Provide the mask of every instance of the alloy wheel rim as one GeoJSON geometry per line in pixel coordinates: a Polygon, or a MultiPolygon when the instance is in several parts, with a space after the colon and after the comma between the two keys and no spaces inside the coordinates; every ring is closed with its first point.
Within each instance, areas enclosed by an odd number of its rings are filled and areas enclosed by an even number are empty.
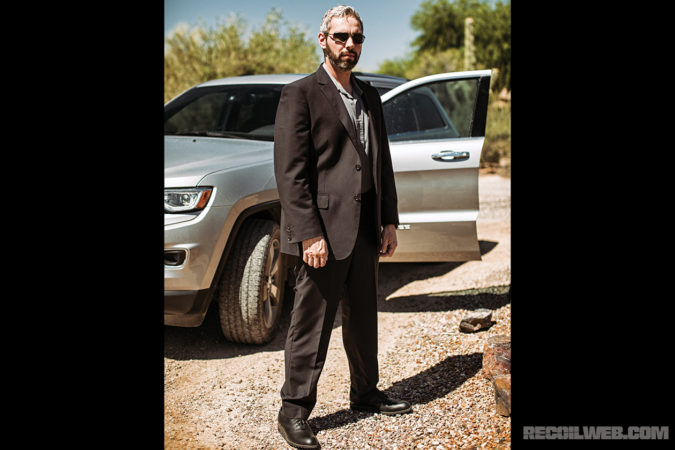
{"type": "Polygon", "coordinates": [[[279,271],[280,267],[280,244],[279,240],[273,238],[269,245],[266,257],[264,277],[265,281],[263,305],[263,319],[266,327],[270,328],[273,324],[277,309],[279,308],[279,302],[281,293],[279,283],[280,275],[279,271]]]}

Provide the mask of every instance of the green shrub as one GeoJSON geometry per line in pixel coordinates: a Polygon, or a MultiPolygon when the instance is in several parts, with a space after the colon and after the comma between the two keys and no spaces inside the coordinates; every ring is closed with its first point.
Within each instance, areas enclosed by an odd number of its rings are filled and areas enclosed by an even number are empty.
{"type": "Polygon", "coordinates": [[[191,27],[183,27],[176,30],[165,40],[164,73],[164,101],[166,102],[195,84],[214,79],[235,76],[255,74],[284,73],[302,73],[314,71],[319,63],[318,47],[313,38],[309,38],[297,27],[282,21],[281,14],[278,10],[273,9],[260,29],[254,31],[247,36],[245,23],[241,17],[234,15],[225,22],[220,21],[215,27],[208,27],[203,24],[191,27]]]}

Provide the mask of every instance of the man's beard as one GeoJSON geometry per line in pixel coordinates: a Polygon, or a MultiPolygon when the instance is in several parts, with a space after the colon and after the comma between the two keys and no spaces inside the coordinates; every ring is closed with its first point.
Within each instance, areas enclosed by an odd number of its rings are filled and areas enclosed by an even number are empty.
{"type": "Polygon", "coordinates": [[[360,55],[355,51],[345,50],[342,55],[349,53],[354,56],[352,60],[340,58],[340,53],[333,53],[328,46],[324,52],[333,66],[340,69],[345,71],[353,69],[356,65],[359,59],[360,55]]]}

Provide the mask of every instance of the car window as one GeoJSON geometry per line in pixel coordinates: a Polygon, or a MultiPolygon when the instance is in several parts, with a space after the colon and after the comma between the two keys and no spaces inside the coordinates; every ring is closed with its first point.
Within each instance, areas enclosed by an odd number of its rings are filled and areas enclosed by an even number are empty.
{"type": "Polygon", "coordinates": [[[395,97],[383,105],[383,110],[387,132],[390,139],[408,133],[419,131],[408,93],[395,97]]]}
{"type": "Polygon", "coordinates": [[[392,89],[391,87],[375,87],[379,94],[381,96],[392,89]]]}
{"type": "Polygon", "coordinates": [[[207,130],[212,131],[217,128],[217,119],[224,103],[224,99],[227,94],[223,92],[217,92],[213,93],[208,93],[183,106],[183,108],[165,121],[165,134],[176,134],[187,131],[207,130]]]}
{"type": "Polygon", "coordinates": [[[383,105],[386,127],[390,141],[438,139],[469,137],[471,133],[471,126],[478,83],[477,78],[468,80],[446,80],[426,84],[404,92],[392,98],[383,105]]]}
{"type": "Polygon", "coordinates": [[[273,140],[274,128],[274,121],[282,87],[281,85],[272,85],[268,86],[224,86],[196,89],[188,95],[178,104],[172,107],[166,114],[164,128],[165,134],[188,135],[199,135],[248,138],[254,139],[273,140]]]}
{"type": "Polygon", "coordinates": [[[419,130],[431,130],[445,127],[445,123],[441,115],[439,110],[433,100],[433,94],[430,93],[428,89],[422,89],[421,91],[409,93],[412,102],[413,110],[416,115],[419,130]]]}

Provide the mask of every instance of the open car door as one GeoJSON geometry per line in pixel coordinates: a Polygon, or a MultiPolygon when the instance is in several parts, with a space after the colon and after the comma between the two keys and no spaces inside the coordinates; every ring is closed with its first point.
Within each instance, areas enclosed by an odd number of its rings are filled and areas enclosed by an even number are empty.
{"type": "Polygon", "coordinates": [[[382,96],[384,114],[390,145],[398,197],[400,224],[397,231],[398,247],[393,258],[382,258],[380,262],[463,261],[481,259],[477,237],[476,222],[479,209],[478,184],[478,170],[485,132],[491,70],[439,74],[417,79],[396,87],[382,96]]]}

